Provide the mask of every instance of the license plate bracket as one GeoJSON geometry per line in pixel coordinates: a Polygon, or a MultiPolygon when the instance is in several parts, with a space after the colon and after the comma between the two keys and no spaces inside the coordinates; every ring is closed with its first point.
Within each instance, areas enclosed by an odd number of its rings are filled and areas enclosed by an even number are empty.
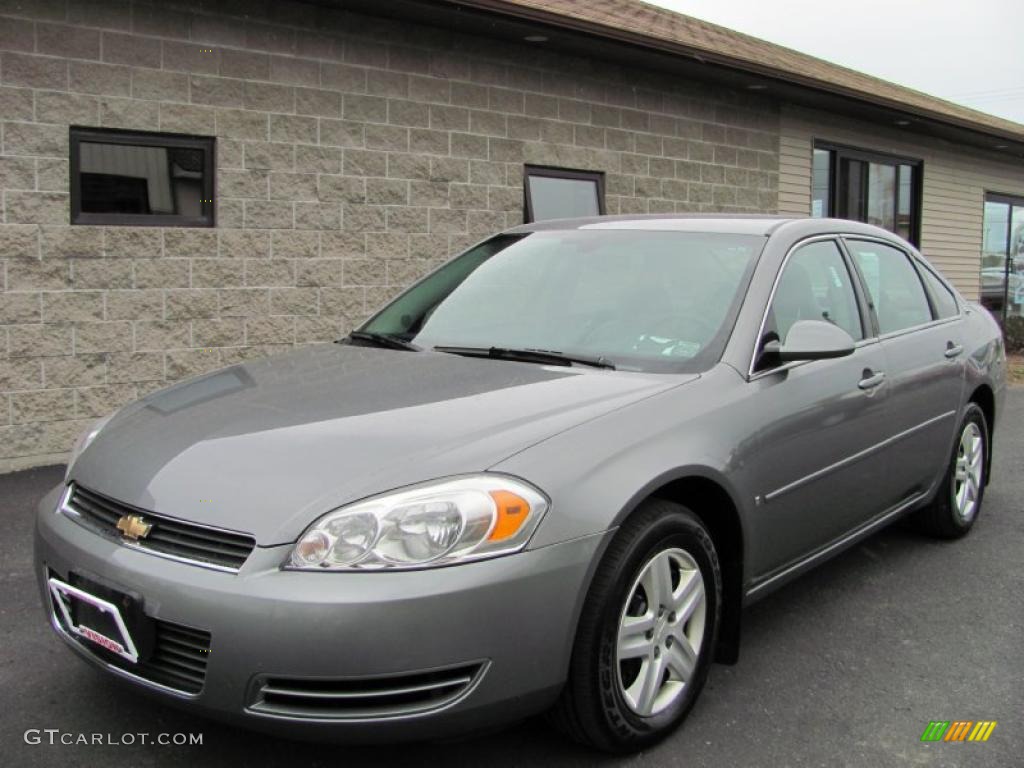
{"type": "Polygon", "coordinates": [[[49,577],[48,584],[55,605],[61,614],[65,628],[70,632],[134,664],[139,662],[139,653],[118,606],[113,603],[76,586],[67,583],[55,577],[49,577]],[[75,601],[79,602],[107,620],[103,629],[91,627],[81,621],[76,620],[75,601]]]}

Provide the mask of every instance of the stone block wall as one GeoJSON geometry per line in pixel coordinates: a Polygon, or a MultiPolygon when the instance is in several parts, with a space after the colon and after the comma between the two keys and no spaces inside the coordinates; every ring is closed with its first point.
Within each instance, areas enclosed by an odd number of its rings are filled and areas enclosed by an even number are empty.
{"type": "Polygon", "coordinates": [[[409,283],[474,241],[522,221],[524,163],[605,172],[608,213],[695,211],[774,212],[778,204],[779,119],[777,106],[759,94],[731,92],[661,74],[566,56],[526,43],[512,44],[292,2],[148,3],[119,0],[0,0],[0,471],[62,461],[77,434],[95,418],[170,382],[252,357],[337,338],[409,283]],[[203,229],[69,226],[68,127],[92,126],[216,136],[216,227],[203,229]]]}

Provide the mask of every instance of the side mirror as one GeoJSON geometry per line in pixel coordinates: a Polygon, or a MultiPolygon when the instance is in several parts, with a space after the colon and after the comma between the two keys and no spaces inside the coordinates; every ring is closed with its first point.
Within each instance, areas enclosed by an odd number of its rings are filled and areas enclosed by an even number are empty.
{"type": "Polygon", "coordinates": [[[855,342],[845,330],[831,323],[820,320],[801,320],[794,323],[788,333],[784,342],[773,341],[764,345],[763,355],[771,360],[781,362],[804,361],[837,358],[852,354],[855,348],[855,342]]]}

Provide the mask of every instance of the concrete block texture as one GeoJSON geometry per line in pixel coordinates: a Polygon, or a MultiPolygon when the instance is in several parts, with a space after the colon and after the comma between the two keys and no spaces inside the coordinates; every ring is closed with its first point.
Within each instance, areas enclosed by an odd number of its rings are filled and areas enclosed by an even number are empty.
{"type": "Polygon", "coordinates": [[[363,321],[383,302],[472,242],[522,221],[524,164],[604,172],[608,214],[677,211],[774,212],[778,208],[779,107],[763,94],[732,92],[658,72],[633,70],[609,61],[583,59],[523,43],[485,41],[459,33],[298,3],[193,2],[90,4],[59,0],[0,3],[0,418],[12,438],[0,442],[0,472],[50,462],[62,455],[88,421],[175,380],[296,345],[331,341],[363,321]],[[71,125],[168,132],[216,137],[216,228],[71,226],[68,135],[71,125]]]}

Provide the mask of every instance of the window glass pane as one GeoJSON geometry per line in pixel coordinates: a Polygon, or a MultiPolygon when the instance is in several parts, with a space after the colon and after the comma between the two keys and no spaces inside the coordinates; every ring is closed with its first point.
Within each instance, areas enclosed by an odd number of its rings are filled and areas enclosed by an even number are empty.
{"type": "Polygon", "coordinates": [[[470,250],[409,290],[367,323],[364,330],[392,334],[424,347],[445,346],[498,347],[545,350],[605,357],[624,370],[704,370],[718,360],[754,262],[766,239],[759,236],[613,230],[553,230],[496,238],[470,250]]]}
{"type": "Polygon", "coordinates": [[[813,149],[812,189],[812,203],[811,216],[816,217],[826,217],[831,215],[831,191],[830,187],[832,156],[832,152],[827,150],[813,149]]]}
{"type": "Polygon", "coordinates": [[[866,221],[866,209],[867,163],[855,159],[844,158],[841,163],[839,199],[841,204],[840,213],[841,217],[859,221],[866,221]]]}
{"type": "Polygon", "coordinates": [[[89,213],[116,213],[180,215],[193,217],[202,215],[202,198],[204,165],[203,150],[195,148],[174,148],[83,142],[80,146],[79,170],[81,174],[81,211],[89,213]]]}
{"type": "Polygon", "coordinates": [[[599,187],[596,179],[560,178],[550,176],[530,175],[528,179],[532,211],[533,221],[588,216],[596,216],[600,214],[599,196],[599,187]]]}
{"type": "Polygon", "coordinates": [[[895,233],[907,240],[911,240],[912,224],[913,189],[914,171],[913,166],[903,164],[898,167],[898,180],[897,203],[895,233]]]}
{"type": "Polygon", "coordinates": [[[1008,315],[1024,316],[1024,204],[1013,206],[1011,215],[1010,258],[1008,266],[1009,279],[1008,315]]]}
{"type": "Polygon", "coordinates": [[[921,265],[920,271],[929,289],[939,318],[945,318],[955,316],[958,312],[956,300],[953,294],[946,285],[935,276],[929,268],[921,265]]]}
{"type": "Polygon", "coordinates": [[[768,319],[767,329],[783,342],[793,324],[799,320],[825,320],[843,328],[857,341],[864,337],[851,278],[836,242],[822,241],[803,246],[791,255],[780,280],[768,319]]]}
{"type": "Polygon", "coordinates": [[[867,205],[866,222],[894,232],[896,228],[896,214],[895,210],[896,196],[896,169],[893,165],[874,163],[869,163],[867,193],[867,205]]]}
{"type": "Polygon", "coordinates": [[[864,276],[878,320],[881,334],[885,334],[930,322],[932,318],[925,292],[917,273],[907,257],[902,251],[880,243],[850,240],[849,246],[856,262],[864,276]]]}
{"type": "Polygon", "coordinates": [[[1007,291],[1007,256],[1009,248],[1010,220],[1011,207],[1008,203],[987,201],[984,206],[983,239],[981,266],[981,303],[998,317],[1002,317],[1007,291]]]}

